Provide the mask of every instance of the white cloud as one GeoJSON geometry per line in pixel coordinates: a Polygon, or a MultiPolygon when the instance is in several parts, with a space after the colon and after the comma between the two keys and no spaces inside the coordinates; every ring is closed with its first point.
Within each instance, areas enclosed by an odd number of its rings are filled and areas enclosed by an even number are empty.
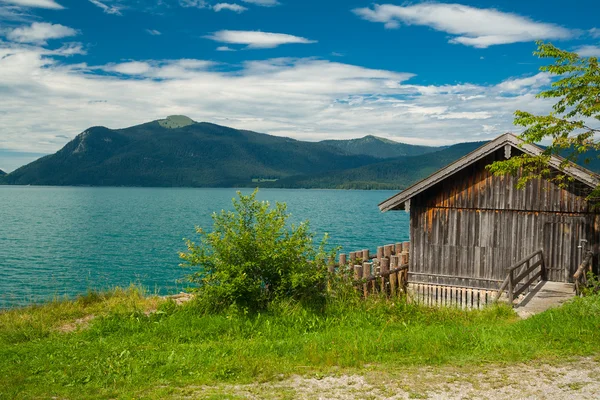
{"type": "Polygon", "coordinates": [[[278,0],[242,0],[243,2],[248,3],[254,4],[259,6],[268,7],[275,6],[280,4],[278,0]]]}
{"type": "Polygon", "coordinates": [[[119,7],[115,6],[109,6],[103,3],[98,0],[89,0],[90,2],[100,8],[107,14],[117,15],[120,16],[122,15],[119,7]]]}
{"type": "Polygon", "coordinates": [[[179,4],[183,7],[188,7],[205,8],[208,6],[207,2],[204,0],[179,0],[179,4]]]}
{"type": "Polygon", "coordinates": [[[216,48],[217,51],[221,51],[228,52],[236,51],[236,50],[231,48],[227,46],[220,46],[216,48]]]}
{"type": "Polygon", "coordinates": [[[146,78],[157,79],[185,79],[191,77],[194,73],[207,69],[215,64],[209,61],[186,59],[179,60],[167,60],[133,61],[129,61],[121,63],[113,63],[94,69],[98,69],[123,75],[136,76],[142,76],[146,78]]]}
{"type": "Polygon", "coordinates": [[[55,9],[61,9],[65,8],[53,0],[0,0],[0,3],[5,3],[19,6],[28,7],[38,8],[55,9]]]}
{"type": "Polygon", "coordinates": [[[452,119],[471,120],[488,119],[492,117],[492,114],[489,112],[484,112],[478,111],[476,112],[473,111],[469,112],[448,112],[436,117],[442,119],[452,119]]]}
{"type": "Polygon", "coordinates": [[[600,57],[600,46],[589,45],[585,45],[577,48],[575,50],[576,53],[583,57],[600,57]]]}
{"type": "Polygon", "coordinates": [[[249,9],[247,9],[247,8],[238,4],[224,3],[217,3],[219,4],[215,4],[212,8],[215,12],[218,12],[222,10],[229,10],[237,13],[241,13],[249,9]]]}
{"type": "Polygon", "coordinates": [[[149,63],[145,62],[132,61],[118,64],[113,64],[109,65],[104,68],[105,70],[110,72],[114,72],[127,75],[141,75],[147,73],[152,69],[149,63]]]}
{"type": "Polygon", "coordinates": [[[219,12],[223,10],[227,10],[232,11],[237,13],[241,13],[248,10],[248,8],[238,4],[232,3],[218,3],[213,5],[209,4],[206,0],[179,0],[179,5],[183,7],[191,7],[203,9],[210,9],[216,12],[219,12]]]}
{"type": "Polygon", "coordinates": [[[11,5],[4,6],[0,3],[0,21],[28,22],[32,19],[32,15],[29,14],[25,8],[11,5]]]}
{"type": "Polygon", "coordinates": [[[208,121],[238,128],[307,140],[360,137],[371,134],[411,143],[444,144],[492,138],[499,134],[517,129],[512,125],[514,110],[519,109],[541,114],[551,110],[552,100],[534,98],[547,78],[542,75],[514,78],[490,85],[471,84],[431,86],[411,84],[412,74],[373,69],[337,62],[308,58],[297,59],[285,58],[251,61],[238,65],[217,65],[207,60],[134,60],[106,65],[67,64],[60,56],[83,50],[75,44],[58,52],[36,46],[5,42],[0,44],[0,111],[4,131],[0,137],[0,149],[41,153],[55,152],[70,139],[90,126],[103,125],[113,128],[125,127],[175,114],[185,114],[198,121],[208,121]]]}
{"type": "Polygon", "coordinates": [[[83,55],[88,54],[81,43],[68,43],[59,48],[55,50],[49,50],[47,54],[52,55],[67,57],[74,55],[83,55]]]}
{"type": "Polygon", "coordinates": [[[495,9],[483,9],[457,4],[427,3],[413,5],[401,6],[389,4],[376,4],[371,8],[357,8],[352,11],[365,20],[382,23],[389,29],[399,28],[401,24],[426,26],[455,36],[449,42],[480,48],[484,48],[494,45],[532,41],[540,39],[567,39],[575,36],[576,32],[554,24],[538,22],[516,14],[502,12],[495,9]]]}
{"type": "Polygon", "coordinates": [[[504,92],[508,92],[515,93],[524,90],[536,89],[551,84],[551,75],[546,72],[542,72],[533,76],[522,78],[514,78],[508,79],[497,85],[498,89],[504,92]]]}
{"type": "Polygon", "coordinates": [[[145,31],[149,34],[153,36],[158,36],[163,34],[159,31],[154,29],[146,29],[145,31]]]}
{"type": "Polygon", "coordinates": [[[595,38],[599,38],[600,36],[600,29],[598,28],[593,28],[588,31],[589,35],[595,38]]]}
{"type": "Polygon", "coordinates": [[[259,31],[244,31],[222,30],[205,37],[218,42],[233,44],[242,44],[247,45],[247,48],[257,49],[260,48],[273,48],[285,44],[305,44],[316,43],[316,41],[300,37],[287,34],[263,32],[259,31]]]}
{"type": "Polygon", "coordinates": [[[47,40],[74,36],[78,34],[76,30],[69,27],[58,24],[53,24],[42,22],[34,22],[32,25],[23,27],[15,28],[11,30],[6,34],[6,38],[11,41],[23,43],[28,43],[45,44],[47,40]]]}

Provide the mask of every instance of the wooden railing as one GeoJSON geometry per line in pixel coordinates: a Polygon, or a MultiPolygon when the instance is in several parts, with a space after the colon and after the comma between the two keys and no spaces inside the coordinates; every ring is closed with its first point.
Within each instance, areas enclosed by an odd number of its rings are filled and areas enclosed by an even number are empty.
{"type": "Polygon", "coordinates": [[[574,280],[575,292],[577,296],[581,295],[582,288],[587,285],[587,272],[592,271],[592,266],[593,254],[591,251],[587,251],[585,256],[582,262],[573,276],[574,280]]]}
{"type": "Polygon", "coordinates": [[[495,301],[499,300],[503,292],[506,290],[508,296],[509,304],[513,305],[514,299],[516,298],[531,286],[538,279],[545,279],[545,268],[542,249],[541,249],[518,261],[507,269],[508,274],[496,294],[495,301]],[[532,259],[539,257],[539,259],[532,263],[532,259]],[[531,275],[536,269],[540,269],[535,274],[531,275]],[[529,278],[526,282],[522,283],[525,278],[529,278]]]}

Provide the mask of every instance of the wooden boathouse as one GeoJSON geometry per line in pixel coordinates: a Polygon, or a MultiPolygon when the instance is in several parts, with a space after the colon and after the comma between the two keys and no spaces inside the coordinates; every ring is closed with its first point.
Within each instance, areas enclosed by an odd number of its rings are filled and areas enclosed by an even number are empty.
{"type": "MultiPolygon", "coordinates": [[[[578,166],[569,166],[562,172],[573,179],[564,188],[547,179],[532,179],[521,189],[516,188],[518,176],[494,176],[485,167],[491,163],[521,154],[539,155],[544,150],[534,145],[528,144],[511,134],[504,134],[428,177],[379,204],[381,211],[404,210],[410,213],[410,237],[408,271],[410,283],[488,289],[501,292],[509,286],[511,299],[537,279],[561,282],[573,282],[573,275],[586,254],[595,260],[600,240],[600,217],[587,197],[600,182],[598,175],[578,166]]],[[[563,158],[553,156],[548,160],[551,171],[558,173],[563,158]]]]}

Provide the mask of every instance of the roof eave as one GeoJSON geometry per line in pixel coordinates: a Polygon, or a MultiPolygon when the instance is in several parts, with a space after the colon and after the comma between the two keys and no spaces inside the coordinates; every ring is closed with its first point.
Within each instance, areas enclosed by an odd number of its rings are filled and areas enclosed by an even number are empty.
{"type": "MultiPolygon", "coordinates": [[[[481,159],[496,150],[501,146],[507,144],[519,149],[524,152],[534,156],[540,155],[544,150],[535,145],[526,143],[512,134],[506,133],[473,151],[424,179],[412,185],[403,191],[385,200],[378,205],[382,212],[404,209],[404,203],[411,198],[465,167],[481,159]]],[[[592,173],[580,167],[570,166],[564,169],[559,166],[563,162],[559,157],[551,156],[549,162],[550,166],[561,170],[591,187],[595,187],[600,184],[600,180],[592,173]]]]}

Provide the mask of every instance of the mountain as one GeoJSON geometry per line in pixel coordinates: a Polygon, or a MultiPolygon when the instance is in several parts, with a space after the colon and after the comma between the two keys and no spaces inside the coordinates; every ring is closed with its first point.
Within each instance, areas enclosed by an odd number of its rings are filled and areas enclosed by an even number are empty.
{"type": "Polygon", "coordinates": [[[383,159],[394,158],[409,156],[415,156],[432,152],[438,151],[442,148],[406,144],[370,135],[361,138],[346,140],[329,140],[321,141],[320,143],[332,146],[340,150],[349,155],[368,155],[374,157],[383,159]]]}
{"type": "Polygon", "coordinates": [[[41,158],[6,175],[2,180],[5,184],[59,185],[128,186],[249,186],[264,180],[274,180],[296,175],[308,175],[328,171],[359,167],[380,161],[367,155],[356,157],[328,144],[301,141],[243,130],[239,130],[204,122],[198,123],[184,116],[172,116],[168,118],[123,129],[111,129],[104,127],[92,127],[80,134],[56,153],[41,158]]]}
{"type": "Polygon", "coordinates": [[[0,176],[3,176],[7,174],[4,172],[5,171],[0,170],[0,176]]]}
{"type": "Polygon", "coordinates": [[[348,189],[403,189],[433,173],[484,144],[486,142],[470,142],[454,145],[438,151],[417,156],[399,158],[380,162],[356,168],[302,176],[295,176],[283,179],[274,183],[266,183],[261,186],[268,187],[299,188],[325,188],[348,189]]]}

